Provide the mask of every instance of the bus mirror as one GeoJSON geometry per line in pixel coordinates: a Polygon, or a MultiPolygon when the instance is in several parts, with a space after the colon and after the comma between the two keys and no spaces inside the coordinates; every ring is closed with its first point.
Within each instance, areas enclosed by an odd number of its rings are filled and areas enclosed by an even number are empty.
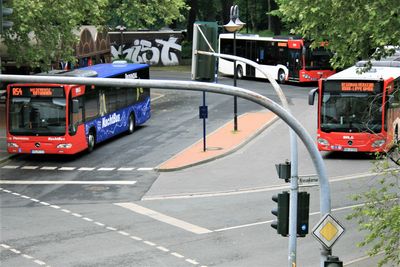
{"type": "Polygon", "coordinates": [[[313,88],[315,89],[310,90],[308,97],[308,104],[310,105],[314,105],[315,94],[318,92],[318,88],[313,88]]]}
{"type": "Polygon", "coordinates": [[[79,100],[77,99],[73,99],[72,102],[72,113],[79,113],[79,100]]]}

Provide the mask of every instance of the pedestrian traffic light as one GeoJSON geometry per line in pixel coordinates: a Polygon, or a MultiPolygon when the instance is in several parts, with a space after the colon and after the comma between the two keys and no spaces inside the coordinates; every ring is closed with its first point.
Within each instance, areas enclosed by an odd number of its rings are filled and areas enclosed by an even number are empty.
{"type": "Polygon", "coordinates": [[[276,220],[271,223],[271,227],[275,228],[277,231],[277,233],[283,236],[288,236],[289,220],[289,193],[285,191],[285,192],[280,193],[277,195],[272,196],[272,200],[277,203],[277,207],[273,209],[271,211],[273,215],[277,216],[277,220],[276,220]]]}
{"type": "Polygon", "coordinates": [[[203,55],[197,54],[197,51],[213,52],[217,52],[217,37],[218,27],[217,22],[198,22],[200,21],[194,23],[193,35],[192,58],[192,80],[203,81],[211,82],[215,80],[216,60],[214,56],[203,55]]]}
{"type": "Polygon", "coordinates": [[[305,237],[307,233],[308,235],[309,223],[309,207],[310,197],[309,193],[305,192],[298,192],[298,196],[297,217],[297,236],[300,237],[305,237]]]}
{"type": "Polygon", "coordinates": [[[0,22],[0,35],[5,30],[12,27],[13,26],[13,22],[12,21],[4,20],[4,17],[7,16],[11,15],[13,13],[13,9],[12,8],[4,7],[3,4],[4,0],[0,0],[0,17],[1,15],[0,22]]]}

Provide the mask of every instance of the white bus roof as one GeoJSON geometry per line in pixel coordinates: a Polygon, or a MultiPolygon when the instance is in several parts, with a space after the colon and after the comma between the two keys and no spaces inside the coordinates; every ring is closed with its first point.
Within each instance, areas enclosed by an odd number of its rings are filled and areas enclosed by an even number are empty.
{"type": "MultiPolygon", "coordinates": [[[[244,40],[249,40],[268,41],[277,41],[286,42],[289,40],[300,40],[302,39],[297,36],[289,36],[285,38],[281,37],[283,36],[269,37],[261,37],[257,34],[236,34],[236,39],[239,40],[243,39],[244,40]]],[[[219,35],[219,38],[229,39],[233,39],[234,38],[234,34],[232,33],[225,33],[219,35]]]]}
{"type": "Polygon", "coordinates": [[[382,80],[380,79],[386,80],[390,78],[396,78],[400,77],[400,67],[392,67],[374,66],[367,72],[360,73],[356,72],[359,71],[363,68],[354,66],[349,68],[335,74],[327,78],[327,80],[382,80]]]}

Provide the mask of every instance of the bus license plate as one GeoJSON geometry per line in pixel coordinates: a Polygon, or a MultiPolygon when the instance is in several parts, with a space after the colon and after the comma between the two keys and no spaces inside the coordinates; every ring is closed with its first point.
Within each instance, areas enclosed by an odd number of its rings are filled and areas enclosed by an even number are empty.
{"type": "Polygon", "coordinates": [[[342,151],[349,152],[356,152],[359,150],[356,148],[344,148],[344,150],[342,151]]]}
{"type": "Polygon", "coordinates": [[[44,150],[31,150],[31,153],[34,154],[45,154],[44,150]]]}

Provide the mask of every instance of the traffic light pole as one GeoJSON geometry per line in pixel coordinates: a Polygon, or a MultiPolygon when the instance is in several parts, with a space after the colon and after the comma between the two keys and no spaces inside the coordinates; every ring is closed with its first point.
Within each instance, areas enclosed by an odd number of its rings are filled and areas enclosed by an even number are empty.
{"type": "MultiPolygon", "coordinates": [[[[298,189],[298,155],[297,136],[291,128],[289,131],[290,135],[291,161],[290,197],[289,218],[289,234],[288,257],[288,266],[291,267],[296,265],[297,235],[297,217],[298,209],[297,211],[298,189]]],[[[198,51],[194,51],[194,54],[200,54],[218,57],[233,60],[234,62],[239,61],[247,64],[254,67],[264,75],[269,81],[273,87],[281,102],[283,107],[290,113],[289,105],[285,96],[279,85],[274,78],[267,72],[262,69],[259,64],[253,61],[240,57],[212,52],[198,51]]]]}

